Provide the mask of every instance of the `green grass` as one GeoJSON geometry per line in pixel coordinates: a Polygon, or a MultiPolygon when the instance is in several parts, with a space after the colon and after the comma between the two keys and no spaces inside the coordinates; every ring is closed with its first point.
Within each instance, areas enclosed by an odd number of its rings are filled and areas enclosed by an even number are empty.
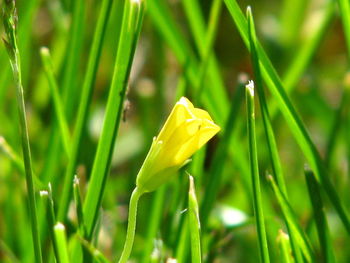
{"type": "Polygon", "coordinates": [[[189,262],[277,262],[294,263],[317,262],[350,262],[350,252],[344,248],[350,241],[349,193],[350,179],[350,113],[349,109],[350,5],[347,0],[296,1],[252,1],[248,13],[245,1],[227,0],[198,1],[132,0],[75,1],[61,0],[39,1],[16,1],[17,13],[13,8],[14,0],[3,0],[2,4],[3,24],[0,30],[4,39],[0,54],[0,262],[104,262],[117,262],[125,246],[122,262],[140,262],[144,263],[189,262]],[[172,180],[153,192],[131,198],[138,172],[148,151],[174,104],[182,96],[189,98],[196,107],[207,111],[221,130],[207,145],[197,152],[172,180]],[[249,79],[254,81],[254,94],[245,88],[249,79]]]}

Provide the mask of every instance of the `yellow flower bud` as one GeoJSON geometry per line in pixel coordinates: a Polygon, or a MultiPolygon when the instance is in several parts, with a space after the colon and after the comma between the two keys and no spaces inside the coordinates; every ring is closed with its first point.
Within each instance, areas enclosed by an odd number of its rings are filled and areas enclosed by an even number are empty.
{"type": "Polygon", "coordinates": [[[193,104],[186,98],[182,97],[175,105],[158,136],[154,138],[150,149],[137,177],[136,184],[137,188],[143,192],[149,192],[154,190],[164,183],[182,167],[194,153],[198,150],[216,134],[221,130],[219,126],[215,124],[208,113],[202,109],[194,108],[193,104]]]}

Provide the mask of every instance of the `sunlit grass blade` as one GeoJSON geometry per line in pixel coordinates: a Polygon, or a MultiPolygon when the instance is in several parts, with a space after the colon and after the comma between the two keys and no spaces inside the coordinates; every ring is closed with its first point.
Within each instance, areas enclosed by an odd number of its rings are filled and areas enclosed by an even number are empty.
{"type": "Polygon", "coordinates": [[[282,263],[292,263],[293,261],[292,257],[291,256],[290,249],[291,249],[289,241],[289,236],[285,233],[284,233],[282,229],[280,229],[277,238],[277,242],[279,246],[279,251],[280,259],[282,263]]]}
{"type": "Polygon", "coordinates": [[[90,240],[97,218],[99,209],[103,194],[106,181],[108,174],[115,141],[124,105],[124,100],[133,58],[139,34],[141,29],[144,12],[144,0],[127,0],[125,4],[120,40],[119,41],[113,77],[109,95],[102,131],[93,165],[89,186],[83,208],[85,221],[87,230],[87,236],[90,240]]]}
{"type": "Polygon", "coordinates": [[[237,119],[239,115],[240,106],[244,100],[245,83],[239,82],[236,88],[236,91],[233,97],[231,102],[229,115],[223,130],[223,134],[218,146],[215,152],[208,174],[210,178],[206,187],[205,188],[205,194],[201,202],[200,209],[200,213],[201,223],[203,231],[205,231],[210,213],[214,205],[220,185],[221,180],[224,169],[224,164],[227,157],[229,148],[231,144],[230,142],[233,135],[233,131],[237,122],[237,119]]]}
{"type": "MultiPolygon", "coordinates": [[[[259,56],[263,79],[274,97],[277,101],[281,111],[289,127],[300,147],[315,173],[317,180],[319,180],[322,186],[327,193],[346,229],[350,234],[350,222],[347,210],[330,180],[326,171],[321,157],[318,151],[295,109],[288,97],[281,81],[277,73],[268,57],[257,40],[257,52],[259,56]]],[[[236,1],[224,0],[244,42],[249,50],[249,40],[247,22],[236,1]]]]}
{"type": "Polygon", "coordinates": [[[73,176],[74,176],[78,158],[80,146],[82,140],[84,128],[86,127],[87,118],[95,81],[97,69],[101,54],[102,46],[109,17],[112,3],[112,0],[104,0],[102,4],[91,48],[87,67],[87,71],[85,75],[78,111],[76,124],[73,135],[71,149],[71,157],[69,160],[66,170],[63,190],[59,208],[58,217],[61,221],[64,219],[68,209],[69,201],[71,196],[73,176]]]}
{"type": "Polygon", "coordinates": [[[299,224],[292,208],[288,202],[285,196],[281,191],[275,182],[272,176],[268,176],[268,180],[271,184],[273,190],[281,209],[286,221],[288,221],[289,226],[291,227],[290,230],[296,238],[300,248],[307,262],[315,262],[314,252],[306,235],[299,224]]]}
{"type": "Polygon", "coordinates": [[[60,134],[62,139],[63,147],[65,151],[68,159],[70,155],[70,135],[67,123],[64,112],[64,109],[56,80],[53,72],[53,68],[50,54],[48,48],[44,47],[40,49],[40,53],[47,79],[54,103],[54,107],[60,131],[60,134]]]}
{"type": "Polygon", "coordinates": [[[31,228],[36,262],[41,263],[42,261],[42,255],[38,222],[34,184],[33,181],[33,172],[29,139],[26,115],[25,103],[21,72],[21,62],[20,55],[17,43],[17,23],[16,25],[17,17],[16,8],[14,0],[4,2],[3,19],[4,27],[7,38],[3,38],[9,57],[13,73],[17,97],[17,102],[19,117],[20,134],[22,146],[24,167],[25,167],[26,183],[28,194],[28,199],[30,214],[31,228]]]}
{"type": "MultiPolygon", "coordinates": [[[[248,7],[247,11],[248,27],[250,46],[251,59],[253,67],[254,75],[256,81],[255,84],[258,95],[260,107],[262,115],[265,136],[266,138],[269,155],[271,162],[272,171],[277,183],[284,194],[287,198],[287,191],[279,155],[276,141],[273,129],[271,124],[269,112],[263,87],[262,77],[261,74],[258,55],[256,51],[256,40],[255,27],[251,9],[248,7]]],[[[296,262],[303,262],[294,236],[293,237],[293,232],[290,232],[291,242],[296,262]]],[[[286,223],[288,230],[291,228],[287,220],[286,223]]]]}
{"type": "Polygon", "coordinates": [[[261,191],[259,174],[258,161],[258,157],[256,141],[255,126],[255,117],[254,94],[254,84],[251,80],[246,86],[247,125],[248,129],[249,154],[251,175],[252,180],[253,203],[258,239],[258,243],[260,252],[260,256],[261,262],[266,263],[270,262],[267,240],[266,232],[264,215],[263,210],[263,201],[261,195],[261,191]]]}
{"type": "Polygon", "coordinates": [[[191,250],[192,260],[191,262],[201,263],[202,262],[201,257],[201,251],[200,230],[200,222],[198,204],[195,191],[194,180],[192,176],[189,176],[189,187],[188,204],[189,224],[189,228],[191,240],[191,250]]]}
{"type": "Polygon", "coordinates": [[[332,242],[330,236],[327,220],[325,213],[325,208],[322,199],[319,184],[311,171],[307,167],[305,170],[305,176],[308,188],[310,198],[313,210],[314,217],[321,248],[321,253],[323,254],[323,258],[324,262],[331,263],[336,262],[335,257],[332,246],[332,242]]]}
{"type": "Polygon", "coordinates": [[[58,258],[59,256],[58,262],[61,263],[68,263],[70,262],[69,257],[67,244],[65,227],[64,226],[62,223],[58,222],[59,223],[55,224],[54,229],[55,242],[57,243],[58,253],[58,258]]]}

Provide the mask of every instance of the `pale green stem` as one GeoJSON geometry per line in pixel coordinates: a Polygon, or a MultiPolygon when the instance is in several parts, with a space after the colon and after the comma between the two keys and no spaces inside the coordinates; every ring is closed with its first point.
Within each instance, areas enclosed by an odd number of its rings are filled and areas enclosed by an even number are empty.
{"type": "Polygon", "coordinates": [[[126,263],[131,253],[133,245],[135,233],[136,226],[137,208],[138,202],[140,197],[143,193],[136,187],[132,193],[130,200],[129,206],[128,219],[128,225],[127,230],[126,239],[122,253],[120,258],[118,262],[121,263],[126,263]]]}

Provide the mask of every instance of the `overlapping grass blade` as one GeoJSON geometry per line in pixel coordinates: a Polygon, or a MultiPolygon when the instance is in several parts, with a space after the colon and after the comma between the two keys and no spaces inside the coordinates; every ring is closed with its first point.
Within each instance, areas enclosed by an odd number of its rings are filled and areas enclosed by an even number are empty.
{"type": "MultiPolygon", "coordinates": [[[[322,186],[327,193],[346,229],[350,234],[350,223],[347,211],[342,201],[339,197],[329,178],[320,155],[317,150],[300,118],[288,97],[285,91],[282,83],[277,73],[263,49],[257,40],[257,52],[259,56],[263,79],[269,88],[274,97],[277,101],[281,111],[295,138],[315,173],[317,180],[319,180],[322,186]]],[[[244,42],[249,50],[249,44],[247,22],[236,1],[224,0],[238,29],[244,42]]]]}
{"type": "MultiPolygon", "coordinates": [[[[259,99],[260,109],[261,109],[264,129],[265,136],[267,143],[272,170],[273,174],[276,179],[277,183],[284,194],[287,198],[287,191],[280,160],[275,137],[273,129],[271,124],[269,112],[263,88],[263,84],[261,74],[258,55],[256,51],[256,40],[255,27],[253,18],[250,7],[247,10],[248,27],[250,47],[251,59],[253,67],[254,75],[256,83],[255,84],[259,99]]],[[[296,262],[303,262],[300,254],[298,246],[296,242],[296,238],[293,236],[293,232],[289,231],[290,233],[291,243],[293,250],[296,262]]],[[[286,223],[288,230],[291,228],[287,220],[286,223]]]]}
{"type": "Polygon", "coordinates": [[[107,104],[106,112],[103,125],[101,137],[99,141],[97,150],[91,174],[89,186],[83,208],[85,221],[87,230],[87,236],[89,240],[92,236],[104,190],[105,185],[108,174],[116,136],[123,111],[125,95],[133,58],[138,38],[142,25],[144,10],[144,1],[130,1],[125,2],[125,6],[122,25],[121,32],[116,59],[113,77],[107,104]]]}
{"type": "Polygon", "coordinates": [[[288,202],[285,196],[277,185],[275,181],[272,176],[268,176],[268,180],[271,184],[276,197],[286,221],[288,221],[290,227],[290,231],[293,232],[293,236],[295,236],[301,250],[307,262],[315,262],[314,252],[310,243],[306,235],[299,224],[292,208],[288,202]]]}
{"type": "Polygon", "coordinates": [[[309,196],[310,197],[313,210],[314,218],[316,223],[317,231],[319,239],[324,262],[331,263],[336,262],[335,257],[332,246],[332,242],[330,236],[327,220],[325,213],[325,208],[323,204],[319,184],[315,178],[313,173],[307,167],[305,171],[305,176],[308,188],[309,196]]]}
{"type": "Polygon", "coordinates": [[[90,102],[91,102],[92,93],[101,52],[107,24],[109,18],[112,0],[104,0],[102,4],[91,48],[86,74],[84,80],[81,98],[78,110],[77,120],[72,139],[71,154],[66,171],[63,190],[59,208],[58,218],[62,220],[65,216],[67,211],[72,189],[72,182],[75,171],[84,128],[86,125],[90,102]]]}

